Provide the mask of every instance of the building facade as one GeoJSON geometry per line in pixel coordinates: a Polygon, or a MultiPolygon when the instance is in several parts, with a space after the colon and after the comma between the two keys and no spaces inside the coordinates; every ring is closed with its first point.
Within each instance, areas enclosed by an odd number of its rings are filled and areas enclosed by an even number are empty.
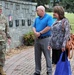
{"type": "Polygon", "coordinates": [[[16,47],[20,45],[22,45],[22,39],[23,35],[31,31],[32,29],[32,25],[36,16],[36,5],[38,4],[35,3],[22,1],[16,0],[4,0],[0,1],[1,5],[2,3],[3,9],[2,7],[3,11],[3,15],[4,13],[7,18],[9,26],[9,31],[11,38],[11,43],[10,47],[12,48],[16,47]]]}

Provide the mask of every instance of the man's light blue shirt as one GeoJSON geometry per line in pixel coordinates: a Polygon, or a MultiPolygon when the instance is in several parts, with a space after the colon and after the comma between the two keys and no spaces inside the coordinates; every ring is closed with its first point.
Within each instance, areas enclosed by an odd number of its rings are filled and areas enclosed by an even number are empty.
{"type": "MultiPolygon", "coordinates": [[[[45,14],[44,17],[39,17],[39,16],[35,19],[35,23],[34,21],[33,27],[35,27],[37,32],[40,32],[41,31],[48,26],[51,27],[53,23],[53,19],[52,16],[48,15],[50,14],[45,14]]],[[[42,36],[51,36],[51,31],[49,29],[49,31],[41,35],[42,36]]]]}

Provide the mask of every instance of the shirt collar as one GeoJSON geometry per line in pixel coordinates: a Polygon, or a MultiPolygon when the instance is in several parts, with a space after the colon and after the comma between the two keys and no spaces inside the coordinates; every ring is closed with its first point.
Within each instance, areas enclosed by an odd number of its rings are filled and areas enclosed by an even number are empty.
{"type": "Polygon", "coordinates": [[[39,19],[43,19],[46,15],[46,12],[43,17],[40,17],[39,15],[39,19]]]}

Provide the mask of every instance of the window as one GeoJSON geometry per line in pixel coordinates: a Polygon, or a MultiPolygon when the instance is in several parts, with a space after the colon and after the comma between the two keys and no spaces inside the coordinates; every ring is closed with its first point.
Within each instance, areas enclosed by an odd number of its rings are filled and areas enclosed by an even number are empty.
{"type": "Polygon", "coordinates": [[[16,4],[16,10],[20,10],[20,5],[18,4],[16,4]]]}
{"type": "Polygon", "coordinates": [[[8,3],[6,1],[5,6],[5,8],[8,9],[9,7],[8,8],[8,3]]]}
{"type": "Polygon", "coordinates": [[[10,3],[10,8],[13,8],[13,3],[10,3]]]}
{"type": "Polygon", "coordinates": [[[22,20],[22,26],[25,26],[25,20],[22,20]]]}
{"type": "Polygon", "coordinates": [[[29,19],[27,21],[29,27],[31,24],[31,19],[29,19]]]}
{"type": "Polygon", "coordinates": [[[19,20],[15,20],[15,24],[17,28],[19,25],[19,20]]]}
{"type": "Polygon", "coordinates": [[[13,21],[9,21],[9,27],[13,27],[13,21]]]}

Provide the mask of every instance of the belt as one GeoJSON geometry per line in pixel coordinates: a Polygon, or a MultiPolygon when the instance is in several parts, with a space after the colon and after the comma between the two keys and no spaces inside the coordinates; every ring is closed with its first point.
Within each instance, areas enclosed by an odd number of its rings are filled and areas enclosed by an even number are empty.
{"type": "Polygon", "coordinates": [[[50,36],[40,36],[42,37],[38,37],[38,39],[43,39],[48,37],[50,36]]]}

